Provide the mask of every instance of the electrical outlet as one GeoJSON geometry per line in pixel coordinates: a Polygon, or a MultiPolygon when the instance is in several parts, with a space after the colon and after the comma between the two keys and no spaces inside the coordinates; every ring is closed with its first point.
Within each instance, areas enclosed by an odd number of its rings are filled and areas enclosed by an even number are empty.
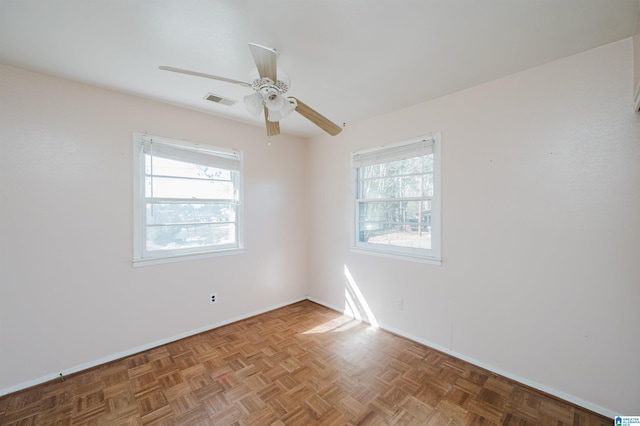
{"type": "Polygon", "coordinates": [[[398,310],[403,310],[403,298],[398,298],[396,301],[396,306],[398,310]]]}
{"type": "Polygon", "coordinates": [[[217,303],[218,299],[217,297],[217,293],[211,293],[210,296],[210,304],[214,304],[217,303]]]}

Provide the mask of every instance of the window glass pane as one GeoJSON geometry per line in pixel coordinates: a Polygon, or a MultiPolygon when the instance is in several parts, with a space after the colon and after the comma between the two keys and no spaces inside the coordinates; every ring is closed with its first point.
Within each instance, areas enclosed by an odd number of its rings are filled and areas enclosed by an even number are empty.
{"type": "Polygon", "coordinates": [[[358,241],[363,242],[410,247],[431,248],[431,201],[404,201],[382,202],[359,202],[359,215],[358,226],[359,232],[358,241]]]}
{"type": "Polygon", "coordinates": [[[188,204],[184,203],[177,204],[161,203],[149,203],[147,206],[147,224],[151,225],[172,224],[197,223],[228,222],[235,222],[235,205],[230,203],[210,203],[206,204],[200,203],[192,203],[188,204]]]}
{"type": "Polygon", "coordinates": [[[362,167],[359,169],[360,173],[360,178],[363,179],[382,176],[381,173],[381,165],[379,164],[374,164],[376,165],[365,166],[367,167],[362,167]]]}
{"type": "Polygon", "coordinates": [[[433,173],[430,173],[425,175],[423,181],[422,179],[423,190],[423,194],[429,197],[433,197],[434,195],[434,178],[433,173]]]}
{"type": "Polygon", "coordinates": [[[154,177],[146,176],[146,197],[151,198],[206,199],[234,199],[234,184],[230,181],[204,180],[198,179],[173,178],[165,177],[154,177]]]}
{"type": "Polygon", "coordinates": [[[361,199],[386,198],[415,197],[433,196],[433,174],[416,175],[380,178],[372,178],[361,180],[361,199]]]}
{"type": "Polygon", "coordinates": [[[147,226],[147,232],[146,249],[149,251],[166,250],[190,249],[208,246],[235,244],[236,240],[235,224],[195,224],[191,225],[159,226],[147,226]]]}
{"type": "Polygon", "coordinates": [[[376,222],[392,224],[397,223],[422,222],[426,222],[431,213],[431,200],[425,200],[423,201],[363,201],[359,203],[359,220],[363,222],[376,222]]]}
{"type": "Polygon", "coordinates": [[[361,167],[361,178],[365,178],[389,176],[426,173],[433,172],[433,154],[390,162],[361,167]]]}
{"type": "Polygon", "coordinates": [[[377,244],[389,246],[410,247],[427,249],[431,249],[431,225],[389,225],[381,229],[366,229],[369,225],[365,223],[361,225],[360,242],[365,242],[371,244],[377,244]]]}
{"type": "Polygon", "coordinates": [[[150,154],[145,156],[145,175],[151,175],[153,169],[153,175],[181,177],[202,178],[226,180],[231,180],[231,171],[217,168],[188,163],[180,161],[168,159],[160,157],[153,157],[153,168],[150,154]]]}
{"type": "Polygon", "coordinates": [[[427,156],[415,157],[397,161],[386,163],[381,165],[381,175],[401,175],[421,173],[431,171],[433,166],[432,161],[429,166],[428,158],[432,158],[432,154],[427,156]]]}
{"type": "Polygon", "coordinates": [[[426,172],[433,173],[434,169],[434,154],[430,154],[426,156],[425,155],[425,159],[423,163],[423,171],[426,172]]]}

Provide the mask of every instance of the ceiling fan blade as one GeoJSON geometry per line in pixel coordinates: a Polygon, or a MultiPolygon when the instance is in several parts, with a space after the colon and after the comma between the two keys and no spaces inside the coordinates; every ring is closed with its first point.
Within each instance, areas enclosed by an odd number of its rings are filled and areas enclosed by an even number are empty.
{"type": "Polygon", "coordinates": [[[280,129],[279,122],[276,121],[274,122],[268,120],[268,110],[265,106],[264,111],[264,113],[267,132],[267,136],[275,136],[280,134],[280,129]]]}
{"type": "Polygon", "coordinates": [[[208,74],[192,71],[183,69],[167,66],[160,66],[159,69],[183,74],[212,79],[230,83],[235,84],[241,85],[247,87],[252,87],[249,83],[223,77],[208,74]]]}
{"type": "Polygon", "coordinates": [[[293,98],[297,101],[296,111],[319,127],[330,135],[334,136],[338,134],[342,131],[342,128],[329,120],[325,117],[296,98],[293,98]]]}
{"type": "Polygon", "coordinates": [[[273,49],[253,43],[249,43],[250,50],[261,78],[268,78],[275,82],[277,81],[277,67],[276,62],[277,56],[277,52],[273,49]]]}

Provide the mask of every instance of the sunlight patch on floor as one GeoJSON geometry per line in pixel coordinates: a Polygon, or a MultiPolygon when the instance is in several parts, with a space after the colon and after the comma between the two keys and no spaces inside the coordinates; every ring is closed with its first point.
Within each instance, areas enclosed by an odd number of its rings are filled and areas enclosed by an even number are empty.
{"type": "Polygon", "coordinates": [[[342,316],[317,326],[302,333],[303,334],[312,334],[332,332],[340,332],[345,331],[359,324],[359,322],[353,319],[348,317],[342,316]]]}

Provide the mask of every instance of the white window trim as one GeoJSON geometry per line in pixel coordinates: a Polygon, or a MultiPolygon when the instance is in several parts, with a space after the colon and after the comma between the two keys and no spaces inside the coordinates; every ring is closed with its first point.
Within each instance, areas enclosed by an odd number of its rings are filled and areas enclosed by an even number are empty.
{"type": "Polygon", "coordinates": [[[133,258],[132,263],[133,267],[145,266],[222,256],[244,253],[244,220],[243,155],[242,151],[195,143],[139,133],[133,133],[133,258]],[[238,244],[231,247],[223,247],[207,250],[200,250],[189,253],[182,251],[178,253],[166,251],[153,256],[145,256],[143,247],[145,236],[142,214],[144,214],[142,207],[145,197],[145,187],[141,181],[141,176],[145,168],[145,157],[140,145],[145,141],[150,140],[193,149],[204,148],[209,151],[217,151],[221,153],[237,154],[240,160],[239,181],[238,180],[239,202],[236,212],[236,221],[238,244]]]}
{"type": "Polygon", "coordinates": [[[361,150],[352,153],[351,157],[353,210],[351,214],[353,219],[352,226],[353,226],[350,252],[368,255],[374,255],[394,259],[411,261],[434,265],[442,265],[441,246],[442,240],[441,231],[442,227],[441,202],[442,183],[441,178],[441,133],[434,133],[428,135],[399,142],[361,150]],[[433,173],[434,179],[434,194],[432,198],[432,225],[431,236],[432,248],[426,254],[424,249],[417,249],[409,247],[387,246],[362,242],[358,241],[358,188],[357,169],[352,162],[355,153],[367,153],[414,143],[430,139],[433,143],[434,167],[433,173]]]}

